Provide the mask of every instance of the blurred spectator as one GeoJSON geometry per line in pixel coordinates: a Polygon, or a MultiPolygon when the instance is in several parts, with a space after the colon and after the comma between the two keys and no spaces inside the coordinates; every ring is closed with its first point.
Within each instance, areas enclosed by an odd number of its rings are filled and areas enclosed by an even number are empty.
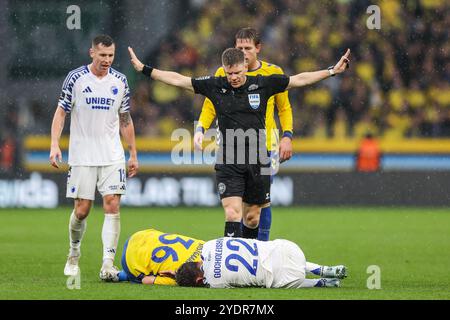
{"type": "Polygon", "coordinates": [[[381,158],[381,153],[378,141],[373,137],[372,133],[366,133],[364,138],[359,145],[356,157],[356,170],[360,172],[375,172],[380,170],[381,158]]]}
{"type": "Polygon", "coordinates": [[[4,136],[0,142],[0,172],[5,173],[13,173],[15,166],[16,144],[14,137],[10,132],[6,132],[4,136]]]}
{"type": "Polygon", "coordinates": [[[3,119],[3,124],[0,129],[0,173],[12,175],[20,175],[19,169],[20,151],[20,147],[19,143],[20,139],[19,132],[19,122],[17,110],[16,106],[13,104],[7,104],[6,108],[9,112],[6,113],[6,117],[3,119]]]}

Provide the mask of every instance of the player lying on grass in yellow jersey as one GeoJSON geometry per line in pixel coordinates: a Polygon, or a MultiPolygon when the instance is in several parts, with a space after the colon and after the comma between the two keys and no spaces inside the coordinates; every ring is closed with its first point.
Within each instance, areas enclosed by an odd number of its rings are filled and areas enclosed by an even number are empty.
{"type": "MultiPolygon", "coordinates": [[[[258,271],[258,262],[253,262],[253,267],[249,269],[245,259],[249,259],[248,254],[257,254],[256,258],[261,260],[261,270],[265,270],[268,261],[274,261],[286,266],[292,266],[292,270],[300,272],[304,276],[305,272],[322,277],[318,279],[308,279],[303,283],[312,287],[331,286],[339,286],[339,279],[346,276],[346,266],[323,266],[312,263],[306,262],[303,253],[298,246],[288,240],[279,240],[264,242],[250,239],[224,238],[205,242],[209,245],[204,249],[205,241],[177,234],[164,233],[154,229],[149,229],[134,233],[125,243],[122,258],[122,264],[123,270],[119,272],[113,281],[127,281],[144,284],[171,285],[176,285],[175,273],[183,265],[189,266],[192,261],[196,266],[201,264],[211,256],[212,248],[217,248],[216,241],[225,241],[225,247],[220,256],[225,262],[225,267],[230,269],[234,273],[245,276],[246,270],[250,270],[250,276],[254,274],[255,278],[268,273],[258,271]],[[288,264],[293,261],[294,265],[288,264]],[[270,260],[263,257],[270,257],[270,260]]],[[[283,280],[290,275],[283,272],[283,280]]],[[[216,260],[219,255],[214,255],[216,260]]]]}
{"type": "Polygon", "coordinates": [[[176,285],[175,280],[169,276],[165,276],[164,271],[169,270],[177,270],[184,262],[196,262],[201,260],[200,255],[204,241],[176,234],[164,233],[154,229],[147,229],[133,234],[125,243],[122,255],[122,266],[123,270],[118,273],[116,278],[111,281],[129,281],[137,283],[165,285],[176,285]]]}

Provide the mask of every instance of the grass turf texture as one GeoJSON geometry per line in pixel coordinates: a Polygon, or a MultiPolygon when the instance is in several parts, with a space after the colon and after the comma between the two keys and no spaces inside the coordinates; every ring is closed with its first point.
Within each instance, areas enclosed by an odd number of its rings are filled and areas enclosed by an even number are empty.
{"type": "MultiPolygon", "coordinates": [[[[81,273],[81,290],[68,290],[63,270],[68,249],[68,221],[71,208],[60,208],[52,210],[0,209],[0,299],[155,299],[174,300],[191,299],[214,300],[231,300],[336,299],[450,299],[450,279],[447,274],[450,263],[450,211],[446,209],[418,208],[308,208],[273,208],[273,220],[271,238],[284,238],[299,243],[308,261],[331,265],[344,263],[349,269],[349,277],[343,281],[342,288],[281,289],[246,288],[238,289],[217,289],[147,286],[125,283],[114,284],[101,282],[98,277],[102,256],[101,231],[103,220],[101,208],[95,207],[89,216],[87,230],[82,244],[81,273]],[[381,270],[381,290],[369,290],[366,286],[369,275],[366,271],[369,265],[378,265],[381,270]]],[[[222,209],[186,208],[122,208],[121,213],[122,228],[116,263],[119,267],[124,241],[134,232],[152,227],[165,232],[177,233],[208,240],[222,235],[224,223],[222,209]]]]}

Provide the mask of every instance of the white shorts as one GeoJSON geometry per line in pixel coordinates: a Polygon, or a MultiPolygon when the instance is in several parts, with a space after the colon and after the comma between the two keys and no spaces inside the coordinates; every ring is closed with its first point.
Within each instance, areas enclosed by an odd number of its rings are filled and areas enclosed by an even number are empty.
{"type": "Polygon", "coordinates": [[[126,176],[125,163],[120,163],[107,166],[76,166],[70,167],[68,172],[66,198],[75,198],[91,200],[95,200],[95,196],[96,186],[102,197],[111,194],[126,194],[126,176]]]}
{"type": "Polygon", "coordinates": [[[306,260],[303,252],[298,245],[293,242],[286,240],[279,239],[274,241],[278,241],[277,248],[272,254],[273,264],[272,263],[273,281],[270,288],[300,288],[305,278],[306,260]]]}

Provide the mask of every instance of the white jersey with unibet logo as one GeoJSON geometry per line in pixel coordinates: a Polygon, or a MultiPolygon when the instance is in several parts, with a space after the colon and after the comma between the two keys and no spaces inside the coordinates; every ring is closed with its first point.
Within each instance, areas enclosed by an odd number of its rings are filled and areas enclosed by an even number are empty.
{"type": "Polygon", "coordinates": [[[256,286],[257,287],[271,287],[273,281],[272,268],[273,262],[270,258],[273,251],[277,246],[277,241],[262,242],[255,239],[232,238],[226,237],[209,241],[204,244],[202,251],[203,268],[205,281],[212,288],[224,288],[256,286]]]}
{"type": "Polygon", "coordinates": [[[129,89],[126,76],[110,68],[107,75],[100,79],[90,72],[89,66],[83,66],[70,72],[63,83],[62,90],[58,105],[71,115],[69,154],[68,162],[70,166],[102,166],[120,163],[125,161],[124,151],[120,138],[119,113],[129,112],[129,89]]]}

